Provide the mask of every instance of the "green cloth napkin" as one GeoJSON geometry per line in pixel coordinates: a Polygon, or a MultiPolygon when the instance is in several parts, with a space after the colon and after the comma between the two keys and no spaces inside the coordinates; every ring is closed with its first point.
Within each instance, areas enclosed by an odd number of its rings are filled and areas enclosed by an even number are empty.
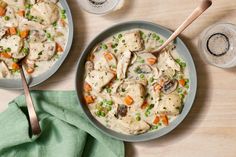
{"type": "Polygon", "coordinates": [[[124,157],[124,142],[116,140],[107,136],[98,130],[89,123],[77,101],[76,93],[72,91],[65,92],[35,91],[31,93],[36,109],[40,121],[40,125],[42,129],[42,133],[37,137],[29,135],[29,122],[27,116],[27,111],[24,96],[20,96],[10,103],[8,109],[2,113],[0,113],[0,156],[3,157],[124,157]]]}

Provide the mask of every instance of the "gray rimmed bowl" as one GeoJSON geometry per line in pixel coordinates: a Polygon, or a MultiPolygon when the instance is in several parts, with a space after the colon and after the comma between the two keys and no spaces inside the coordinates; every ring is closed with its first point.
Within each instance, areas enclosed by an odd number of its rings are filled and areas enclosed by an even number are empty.
{"type": "Polygon", "coordinates": [[[85,49],[81,55],[77,65],[76,78],[75,82],[78,99],[80,106],[83,110],[89,120],[94,126],[107,135],[120,140],[131,142],[135,142],[146,141],[158,138],[168,133],[174,129],[182,122],[189,112],[193,104],[195,98],[197,87],[197,78],[195,66],[193,60],[189,51],[182,40],[179,38],[176,39],[176,47],[179,54],[182,58],[186,61],[190,76],[190,91],[187,97],[181,114],[168,126],[159,130],[153,131],[138,135],[127,135],[116,132],[106,127],[99,122],[94,118],[85,104],[83,96],[83,86],[85,66],[84,66],[87,58],[90,53],[97,44],[101,42],[108,37],[113,35],[119,32],[136,28],[140,28],[150,30],[155,32],[167,38],[173,33],[167,29],[159,25],[153,23],[142,21],[134,21],[118,24],[107,29],[95,37],[85,49]]]}
{"type": "MultiPolygon", "coordinates": [[[[27,77],[27,81],[30,87],[36,86],[37,85],[45,81],[55,73],[60,67],[66,58],[70,50],[72,44],[73,38],[74,27],[73,26],[73,21],[70,9],[66,1],[65,0],[61,0],[58,2],[60,2],[62,6],[66,11],[68,20],[69,29],[68,40],[65,49],[63,53],[60,57],[53,65],[49,70],[43,73],[38,76],[34,77],[27,77]]],[[[0,79],[0,88],[5,89],[22,89],[22,83],[20,78],[18,79],[0,79]]]]}

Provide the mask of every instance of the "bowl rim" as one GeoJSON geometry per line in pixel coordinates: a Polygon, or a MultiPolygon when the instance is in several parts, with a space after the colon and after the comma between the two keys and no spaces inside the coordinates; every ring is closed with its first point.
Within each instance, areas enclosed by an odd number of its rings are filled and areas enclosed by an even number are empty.
{"type": "MultiPolygon", "coordinates": [[[[186,51],[187,56],[189,60],[187,60],[191,63],[190,65],[192,69],[191,74],[192,78],[190,80],[191,84],[190,89],[191,87],[191,98],[188,94],[188,101],[189,101],[188,105],[184,105],[185,113],[182,112],[177,118],[179,119],[174,121],[170,123],[171,127],[169,126],[162,128],[162,129],[138,135],[128,135],[116,132],[106,127],[95,119],[87,107],[83,107],[86,105],[81,105],[85,103],[83,97],[82,91],[83,85],[83,79],[81,80],[82,76],[81,75],[81,70],[83,74],[84,68],[81,67],[83,67],[86,59],[91,50],[98,42],[95,41],[99,39],[99,38],[103,38],[103,40],[107,38],[109,36],[107,35],[112,30],[118,28],[126,27],[130,26],[130,30],[134,24],[138,26],[132,29],[139,28],[138,25],[143,25],[141,26],[147,27],[151,27],[165,31],[169,36],[173,32],[164,27],[160,25],[151,22],[145,21],[126,21],[128,22],[124,22],[116,24],[104,30],[93,38],[85,48],[81,54],[77,63],[75,78],[75,88],[79,107],[81,107],[83,112],[85,113],[86,117],[91,124],[96,128],[105,134],[109,136],[118,140],[120,140],[128,142],[140,142],[153,140],[161,137],[169,133],[182,123],[182,122],[186,117],[190,111],[194,103],[196,95],[197,89],[197,75],[195,65],[192,57],[190,52],[183,41],[178,37],[176,39],[180,44],[186,51]],[[101,37],[103,36],[107,36],[105,37],[101,37]]],[[[114,35],[119,32],[121,31],[115,31],[117,32],[113,32],[114,35]]],[[[128,30],[127,28],[123,30],[128,30]]]]}

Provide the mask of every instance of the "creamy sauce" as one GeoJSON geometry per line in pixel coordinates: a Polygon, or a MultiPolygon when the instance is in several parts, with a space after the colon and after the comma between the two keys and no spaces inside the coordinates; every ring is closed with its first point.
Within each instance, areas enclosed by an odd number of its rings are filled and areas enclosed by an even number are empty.
{"type": "Polygon", "coordinates": [[[32,77],[36,77],[42,74],[50,69],[60,57],[65,49],[67,44],[69,31],[68,24],[67,14],[66,12],[60,3],[53,0],[47,0],[44,2],[40,2],[31,4],[22,2],[22,7],[15,7],[14,4],[7,4],[6,8],[6,14],[0,17],[0,24],[1,22],[0,31],[0,78],[7,79],[13,78],[16,79],[20,77],[18,66],[18,61],[25,57],[23,64],[23,68],[26,74],[32,77]],[[11,37],[21,38],[18,40],[12,40],[7,48],[3,42],[8,41],[11,37]],[[17,33],[15,34],[9,32],[11,29],[17,33]],[[47,13],[45,12],[44,8],[48,8],[47,13]],[[26,31],[27,36],[23,37],[23,36],[26,31]],[[17,47],[19,49],[14,51],[17,47]],[[15,43],[16,48],[13,46],[15,43]],[[11,14],[8,12],[11,11],[11,14]]]}
{"type": "Polygon", "coordinates": [[[180,57],[174,46],[170,45],[165,52],[162,52],[159,56],[155,56],[149,52],[153,52],[166,40],[162,36],[154,32],[142,29],[133,29],[116,34],[110,37],[98,44],[91,53],[86,64],[86,70],[84,86],[84,92],[85,100],[92,115],[101,123],[112,130],[126,134],[141,134],[150,131],[160,129],[167,126],[180,114],[189,89],[189,75],[186,67],[186,63],[180,57]]]}

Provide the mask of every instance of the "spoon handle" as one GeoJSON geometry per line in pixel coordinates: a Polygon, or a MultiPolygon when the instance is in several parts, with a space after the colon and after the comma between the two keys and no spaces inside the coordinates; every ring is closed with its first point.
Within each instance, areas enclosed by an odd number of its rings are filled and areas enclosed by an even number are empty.
{"type": "Polygon", "coordinates": [[[210,0],[202,0],[200,5],[190,14],[187,18],[176,30],[163,44],[163,45],[158,48],[159,49],[154,52],[151,53],[159,52],[163,49],[172,41],[181,33],[194,21],[206,10],[212,5],[212,1],[210,0]]]}
{"type": "Polygon", "coordinates": [[[41,131],[39,123],[35,110],[31,96],[29,91],[29,87],[28,87],[24,73],[22,66],[20,66],[20,71],[22,82],[23,88],[25,93],[25,97],[28,111],[30,121],[32,132],[33,135],[37,135],[41,133],[41,131]]]}

